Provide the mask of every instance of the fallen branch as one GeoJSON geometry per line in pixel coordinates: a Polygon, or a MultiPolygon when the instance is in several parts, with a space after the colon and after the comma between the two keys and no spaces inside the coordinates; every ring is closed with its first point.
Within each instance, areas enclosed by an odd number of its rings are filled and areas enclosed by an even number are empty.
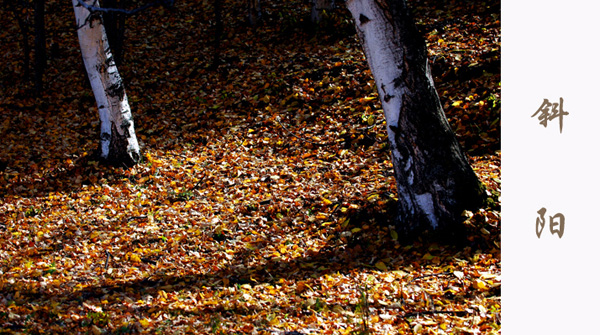
{"type": "MultiPolygon", "coordinates": [[[[464,316],[470,314],[469,312],[465,311],[419,311],[415,312],[406,313],[402,316],[405,318],[417,316],[422,315],[446,314],[453,314],[457,316],[464,316]]],[[[393,308],[395,307],[390,307],[393,308]]]]}
{"type": "Polygon", "coordinates": [[[114,12],[123,14],[128,15],[133,15],[146,9],[151,7],[160,5],[164,6],[169,7],[173,6],[174,0],[159,0],[142,6],[131,10],[127,10],[118,8],[103,8],[87,4],[82,0],[78,0],[78,3],[92,13],[97,12],[107,13],[114,12]]]}

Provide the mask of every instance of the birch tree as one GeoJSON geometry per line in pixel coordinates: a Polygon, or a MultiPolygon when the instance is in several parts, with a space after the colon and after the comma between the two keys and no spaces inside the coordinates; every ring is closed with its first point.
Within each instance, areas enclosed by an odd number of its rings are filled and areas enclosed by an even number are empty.
{"type": "Polygon", "coordinates": [[[433,231],[455,227],[463,210],[477,208],[485,197],[484,190],[468,162],[448,122],[435,89],[428,62],[425,41],[420,35],[410,14],[405,0],[347,0],[346,5],[352,15],[357,32],[377,87],[387,124],[387,131],[395,173],[398,196],[398,230],[407,233],[425,229],[433,231]]]}
{"type": "MultiPolygon", "coordinates": [[[[129,166],[134,164],[139,160],[140,151],[134,128],[132,116],[124,86],[110,49],[100,13],[92,11],[84,6],[77,0],[73,0],[73,4],[77,26],[78,37],[84,63],[97,105],[100,119],[100,154],[102,158],[112,163],[129,166]]],[[[100,7],[98,0],[84,0],[85,5],[100,7]]]]}

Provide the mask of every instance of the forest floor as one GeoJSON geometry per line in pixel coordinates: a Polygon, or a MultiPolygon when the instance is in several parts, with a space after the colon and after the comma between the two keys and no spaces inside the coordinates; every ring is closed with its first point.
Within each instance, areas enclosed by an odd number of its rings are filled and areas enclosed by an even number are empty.
{"type": "Polygon", "coordinates": [[[339,7],[317,27],[309,23],[309,7],[302,1],[263,1],[263,23],[255,28],[247,27],[241,2],[225,1],[221,65],[214,70],[212,1],[176,1],[174,10],[155,8],[128,19],[124,62],[119,70],[125,82],[144,159],[132,168],[100,165],[95,157],[99,136],[97,108],[81,62],[72,9],[68,1],[48,0],[46,23],[50,58],[45,78],[46,88],[41,97],[34,97],[32,84],[24,81],[20,32],[13,14],[0,7],[0,63],[0,197],[0,333],[304,334],[500,334],[501,320],[500,191],[500,1],[411,1],[419,28],[427,40],[433,73],[448,119],[490,197],[484,208],[466,213],[467,246],[433,242],[425,236],[410,243],[400,242],[392,224],[396,193],[383,116],[374,84],[347,12],[339,7]]]}

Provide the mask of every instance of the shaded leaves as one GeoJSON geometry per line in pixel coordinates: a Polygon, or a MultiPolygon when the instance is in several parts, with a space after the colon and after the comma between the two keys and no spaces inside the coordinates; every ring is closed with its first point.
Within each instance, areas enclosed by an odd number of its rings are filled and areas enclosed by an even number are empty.
{"type": "Polygon", "coordinates": [[[98,126],[94,101],[80,67],[77,41],[72,29],[72,7],[48,0],[48,32],[61,54],[50,61],[47,92],[37,100],[28,95],[32,88],[20,81],[18,26],[6,21],[0,39],[6,48],[1,75],[0,129],[5,143],[0,151],[0,273],[0,327],[1,331],[114,333],[157,332],[352,334],[367,333],[500,332],[500,171],[499,22],[495,3],[476,3],[419,1],[413,3],[421,29],[427,39],[436,84],[451,124],[470,155],[473,168],[488,189],[490,201],[480,211],[464,212],[467,246],[436,244],[424,239],[408,244],[398,241],[398,234],[391,228],[396,194],[383,117],[371,77],[356,39],[347,33],[350,22],[341,7],[318,29],[307,29],[308,4],[264,2],[263,24],[252,31],[245,26],[243,8],[234,2],[224,2],[223,19],[227,23],[222,42],[222,64],[211,72],[210,11],[193,10],[208,3],[177,3],[177,14],[155,11],[140,20],[130,19],[127,51],[120,71],[126,83],[144,156],[138,165],[127,169],[100,165],[95,156],[98,126]]]}

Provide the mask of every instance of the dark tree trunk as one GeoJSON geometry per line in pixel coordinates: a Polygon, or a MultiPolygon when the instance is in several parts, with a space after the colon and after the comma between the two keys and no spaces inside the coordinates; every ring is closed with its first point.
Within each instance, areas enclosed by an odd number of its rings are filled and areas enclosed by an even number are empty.
{"type": "MultiPolygon", "coordinates": [[[[124,53],[124,42],[126,26],[126,14],[115,12],[103,13],[104,24],[110,47],[117,66],[121,66],[123,61],[124,53]]],[[[101,4],[106,8],[127,8],[128,2],[125,0],[106,0],[101,4]]]]}
{"type": "Polygon", "coordinates": [[[29,42],[29,28],[28,24],[21,16],[18,9],[15,5],[14,1],[10,0],[5,2],[8,3],[10,11],[12,12],[16,19],[21,32],[23,51],[23,78],[25,82],[28,82],[30,78],[30,56],[31,48],[29,42]]]}
{"type": "Polygon", "coordinates": [[[311,0],[311,19],[313,23],[319,23],[322,19],[322,13],[328,11],[332,10],[334,7],[335,1],[333,0],[311,0]]]}
{"type": "Polygon", "coordinates": [[[405,234],[424,230],[443,231],[457,229],[462,210],[478,208],[486,196],[484,190],[469,164],[448,122],[443,110],[430,73],[425,42],[418,32],[404,0],[349,0],[346,4],[353,16],[359,37],[377,86],[381,102],[385,113],[398,194],[398,229],[405,234]]]}
{"type": "Polygon", "coordinates": [[[262,19],[262,14],[260,0],[246,0],[247,10],[247,16],[248,24],[251,26],[256,26],[262,19]]]}
{"type": "Polygon", "coordinates": [[[222,0],[214,0],[213,4],[214,8],[215,22],[214,32],[213,49],[213,58],[211,68],[216,69],[219,65],[220,61],[221,45],[221,37],[223,32],[222,13],[222,0]]]}
{"type": "Polygon", "coordinates": [[[35,46],[35,63],[34,67],[35,77],[35,87],[37,95],[41,94],[43,90],[43,78],[47,63],[46,54],[46,45],[45,22],[45,0],[34,0],[34,16],[35,46]]]}

